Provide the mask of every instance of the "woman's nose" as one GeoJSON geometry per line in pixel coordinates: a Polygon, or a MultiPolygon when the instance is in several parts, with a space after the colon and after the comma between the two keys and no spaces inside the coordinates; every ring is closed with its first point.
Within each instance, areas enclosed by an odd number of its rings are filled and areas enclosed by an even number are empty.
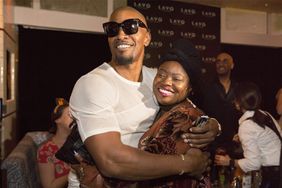
{"type": "Polygon", "coordinates": [[[172,83],[172,78],[168,76],[163,79],[163,83],[168,84],[166,85],[171,85],[172,83]]]}

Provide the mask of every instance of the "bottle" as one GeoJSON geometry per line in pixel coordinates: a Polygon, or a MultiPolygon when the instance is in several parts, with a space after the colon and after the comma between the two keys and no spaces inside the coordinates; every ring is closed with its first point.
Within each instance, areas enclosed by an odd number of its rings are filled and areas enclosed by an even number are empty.
{"type": "MultiPolygon", "coordinates": [[[[221,188],[226,188],[229,183],[228,179],[227,175],[228,177],[228,167],[226,166],[219,166],[218,164],[217,168],[218,180],[218,186],[221,188]]],[[[218,155],[226,155],[226,150],[223,148],[217,148],[216,153],[218,155]]]]}
{"type": "Polygon", "coordinates": [[[250,187],[255,188],[259,188],[261,184],[262,179],[261,175],[261,171],[259,170],[255,170],[257,171],[253,171],[252,174],[252,186],[250,187]]]}
{"type": "Polygon", "coordinates": [[[241,177],[240,176],[236,176],[236,178],[235,176],[231,182],[231,186],[229,187],[234,188],[242,188],[241,177]]]}
{"type": "Polygon", "coordinates": [[[226,183],[226,167],[222,166],[219,166],[218,168],[218,172],[219,186],[220,188],[224,188],[226,183]]]}
{"type": "Polygon", "coordinates": [[[244,175],[242,177],[242,188],[251,188],[252,184],[252,177],[251,172],[246,172],[248,173],[244,173],[244,175]]]}

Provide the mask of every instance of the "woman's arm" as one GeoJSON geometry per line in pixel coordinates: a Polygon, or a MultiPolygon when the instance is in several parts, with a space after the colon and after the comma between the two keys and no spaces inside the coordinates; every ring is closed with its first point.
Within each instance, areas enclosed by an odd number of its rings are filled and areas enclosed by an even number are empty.
{"type": "Polygon", "coordinates": [[[238,160],[231,159],[229,155],[215,155],[215,161],[214,161],[217,166],[228,166],[232,169],[234,170],[234,177],[239,176],[243,173],[243,171],[240,167],[238,163],[238,160]]]}
{"type": "Polygon", "coordinates": [[[200,176],[207,168],[209,164],[208,157],[210,156],[206,153],[204,153],[198,149],[190,149],[185,155],[184,159],[179,155],[158,155],[147,152],[122,144],[119,132],[109,132],[92,136],[86,139],[85,144],[94,159],[99,170],[104,176],[117,178],[127,180],[141,180],[152,179],[172,175],[182,174],[182,171],[188,173],[192,176],[200,176]]]}
{"type": "Polygon", "coordinates": [[[63,176],[59,178],[55,178],[55,173],[54,175],[55,169],[54,164],[50,162],[46,162],[48,163],[38,163],[39,170],[40,176],[41,181],[43,188],[61,188],[66,187],[67,183],[67,175],[63,176]]]}
{"type": "Polygon", "coordinates": [[[244,158],[238,160],[238,163],[241,168],[244,172],[246,172],[259,169],[261,165],[261,152],[258,145],[258,139],[259,141],[258,134],[258,129],[260,129],[260,127],[250,120],[246,120],[240,125],[238,133],[242,146],[242,147],[244,154],[244,158]]]}

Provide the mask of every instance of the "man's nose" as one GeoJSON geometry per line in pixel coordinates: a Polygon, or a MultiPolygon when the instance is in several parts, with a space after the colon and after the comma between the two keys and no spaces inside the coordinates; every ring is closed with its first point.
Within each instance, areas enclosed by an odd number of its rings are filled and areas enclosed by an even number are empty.
{"type": "Polygon", "coordinates": [[[119,27],[118,34],[117,36],[119,37],[123,37],[128,35],[124,32],[124,31],[122,27],[119,27]]]}

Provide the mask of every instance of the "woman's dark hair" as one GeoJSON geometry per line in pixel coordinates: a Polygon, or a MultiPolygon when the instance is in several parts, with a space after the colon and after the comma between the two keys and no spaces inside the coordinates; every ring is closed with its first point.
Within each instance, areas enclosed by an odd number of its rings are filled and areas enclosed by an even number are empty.
{"type": "Polygon", "coordinates": [[[266,126],[273,126],[273,121],[271,117],[267,114],[266,114],[259,110],[260,104],[261,104],[262,96],[259,87],[255,84],[251,82],[245,82],[237,85],[235,89],[235,99],[239,104],[240,108],[244,108],[246,110],[250,110],[255,111],[254,115],[250,119],[252,120],[260,126],[264,128],[266,126]]]}
{"type": "Polygon", "coordinates": [[[235,100],[239,103],[240,107],[245,109],[246,110],[255,110],[259,109],[261,102],[262,98],[261,93],[259,87],[255,84],[251,82],[242,82],[244,83],[239,83],[236,87],[234,92],[235,94],[235,100]]]}
{"type": "Polygon", "coordinates": [[[65,99],[61,98],[57,98],[56,100],[56,104],[57,104],[52,113],[51,114],[51,128],[49,130],[50,133],[56,133],[57,129],[57,125],[56,125],[55,121],[61,117],[65,108],[69,106],[69,104],[65,99]]]}

